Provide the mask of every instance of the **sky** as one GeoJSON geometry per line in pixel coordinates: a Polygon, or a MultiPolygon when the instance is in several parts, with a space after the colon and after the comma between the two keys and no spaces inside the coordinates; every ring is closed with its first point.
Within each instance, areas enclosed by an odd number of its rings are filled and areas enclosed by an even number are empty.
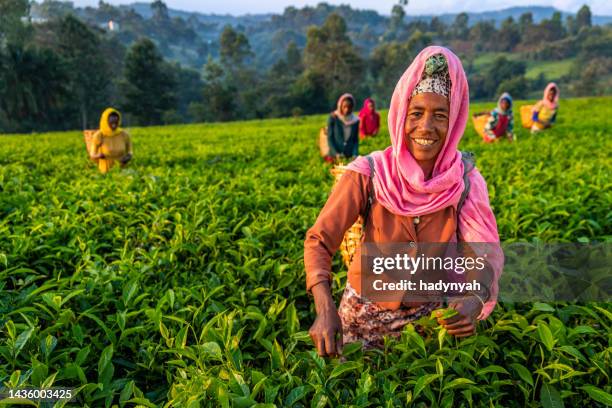
{"type": "MultiPolygon", "coordinates": [[[[553,6],[563,11],[575,12],[584,4],[588,4],[594,14],[603,15],[612,15],[612,0],[462,0],[409,0],[406,14],[429,14],[452,13],[466,11],[480,11],[495,10],[515,6],[528,6],[532,5],[553,6]]],[[[252,13],[281,13],[288,6],[302,7],[306,5],[315,5],[323,0],[164,0],[170,8],[208,13],[242,15],[252,13]]],[[[388,14],[397,0],[325,0],[330,4],[350,4],[353,8],[373,9],[381,13],[388,14]]],[[[97,6],[98,0],[72,0],[76,6],[97,6]]],[[[127,4],[137,0],[105,0],[112,4],[127,4]]]]}

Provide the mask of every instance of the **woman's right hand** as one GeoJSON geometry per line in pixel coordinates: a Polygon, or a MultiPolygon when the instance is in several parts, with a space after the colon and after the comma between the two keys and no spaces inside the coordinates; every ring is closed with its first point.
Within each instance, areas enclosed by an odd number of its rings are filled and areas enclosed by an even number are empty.
{"type": "Polygon", "coordinates": [[[327,356],[332,357],[341,355],[342,349],[342,324],[338,313],[335,309],[324,313],[318,314],[314,322],[309,331],[310,336],[317,349],[318,355],[322,357],[327,356]]]}
{"type": "Polygon", "coordinates": [[[322,282],[311,288],[314,297],[317,316],[309,331],[309,334],[318,352],[319,356],[337,356],[341,355],[343,342],[342,335],[342,326],[340,318],[331,294],[328,282],[322,282]]]}

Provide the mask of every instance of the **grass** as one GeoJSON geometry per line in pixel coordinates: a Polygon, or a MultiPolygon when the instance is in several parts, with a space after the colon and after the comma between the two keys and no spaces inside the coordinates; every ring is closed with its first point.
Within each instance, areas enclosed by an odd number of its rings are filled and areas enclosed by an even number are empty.
{"type": "MultiPolygon", "coordinates": [[[[527,67],[525,75],[526,79],[535,79],[542,73],[547,81],[551,81],[558,80],[569,73],[574,62],[573,58],[568,59],[545,61],[527,61],[527,67]]],[[[520,54],[516,54],[499,52],[488,52],[486,53],[480,53],[473,61],[474,68],[480,71],[488,66],[492,65],[495,59],[501,56],[504,56],[511,60],[520,60],[520,54]]]]}
{"type": "Polygon", "coordinates": [[[566,60],[552,61],[531,61],[528,63],[527,70],[525,75],[527,79],[536,79],[540,74],[544,74],[545,79],[549,81],[557,80],[568,74],[570,71],[574,62],[574,59],[564,59],[566,60]]]}

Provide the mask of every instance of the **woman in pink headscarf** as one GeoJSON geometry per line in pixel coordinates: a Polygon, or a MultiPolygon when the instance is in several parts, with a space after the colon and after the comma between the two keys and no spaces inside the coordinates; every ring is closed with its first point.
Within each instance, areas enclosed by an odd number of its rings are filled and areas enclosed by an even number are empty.
{"type": "Polygon", "coordinates": [[[550,127],[554,124],[557,115],[559,95],[559,88],[553,81],[546,86],[544,91],[542,100],[541,100],[535,104],[532,110],[532,116],[533,124],[530,132],[535,133],[550,127]]]}
{"type": "Polygon", "coordinates": [[[375,110],[375,104],[374,100],[370,98],[366,98],[364,102],[363,106],[359,114],[360,124],[359,131],[360,129],[360,138],[362,139],[369,136],[375,136],[378,134],[380,126],[380,117],[379,113],[375,110]]]}
{"type": "Polygon", "coordinates": [[[468,168],[457,148],[468,120],[469,98],[467,79],[458,57],[446,48],[434,46],[422,50],[400,79],[394,91],[388,117],[391,146],[384,150],[371,153],[368,157],[357,157],[336,185],[314,224],[307,232],[304,255],[307,291],[313,294],[317,316],[309,332],[320,356],[340,354],[343,343],[360,341],[367,347],[382,347],[384,336],[399,336],[406,325],[440,307],[440,301],[407,302],[404,297],[382,301],[371,300],[363,296],[366,270],[362,270],[360,245],[348,270],[347,283],[338,309],[331,295],[331,259],[341,243],[344,233],[361,214],[365,218],[362,242],[398,243],[415,248],[422,243],[450,243],[455,242],[492,243],[495,247],[485,264],[485,272],[489,278],[488,286],[481,291],[472,291],[450,301],[448,306],[459,312],[454,317],[438,320],[452,336],[465,337],[475,333],[477,320],[487,318],[496,304],[497,281],[503,265],[503,256],[498,249],[499,239],[495,217],[490,207],[486,184],[477,168],[468,168]],[[468,194],[463,196],[467,183],[470,187],[468,194]]]}

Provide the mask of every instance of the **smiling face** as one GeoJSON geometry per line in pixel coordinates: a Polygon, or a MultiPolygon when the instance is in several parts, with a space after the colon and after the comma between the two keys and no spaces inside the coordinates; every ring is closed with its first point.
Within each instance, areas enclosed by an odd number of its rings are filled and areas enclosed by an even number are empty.
{"type": "Polygon", "coordinates": [[[449,127],[449,100],[443,96],[433,93],[427,92],[416,95],[412,97],[408,109],[405,126],[405,140],[407,148],[424,170],[425,173],[431,172],[439,153],[444,145],[449,127]]]}
{"type": "Polygon", "coordinates": [[[119,124],[119,116],[115,113],[113,113],[109,115],[108,119],[108,123],[110,127],[113,131],[116,130],[119,124]]]}
{"type": "Polygon", "coordinates": [[[341,106],[341,111],[344,116],[346,116],[350,114],[352,112],[353,108],[353,103],[351,99],[349,98],[347,98],[343,100],[341,106]]]}
{"type": "Polygon", "coordinates": [[[550,102],[553,102],[556,96],[557,91],[556,88],[552,87],[548,92],[547,97],[550,102]]]}
{"type": "Polygon", "coordinates": [[[374,103],[372,101],[368,101],[367,106],[367,108],[371,111],[375,110],[374,109],[374,103]]]}

